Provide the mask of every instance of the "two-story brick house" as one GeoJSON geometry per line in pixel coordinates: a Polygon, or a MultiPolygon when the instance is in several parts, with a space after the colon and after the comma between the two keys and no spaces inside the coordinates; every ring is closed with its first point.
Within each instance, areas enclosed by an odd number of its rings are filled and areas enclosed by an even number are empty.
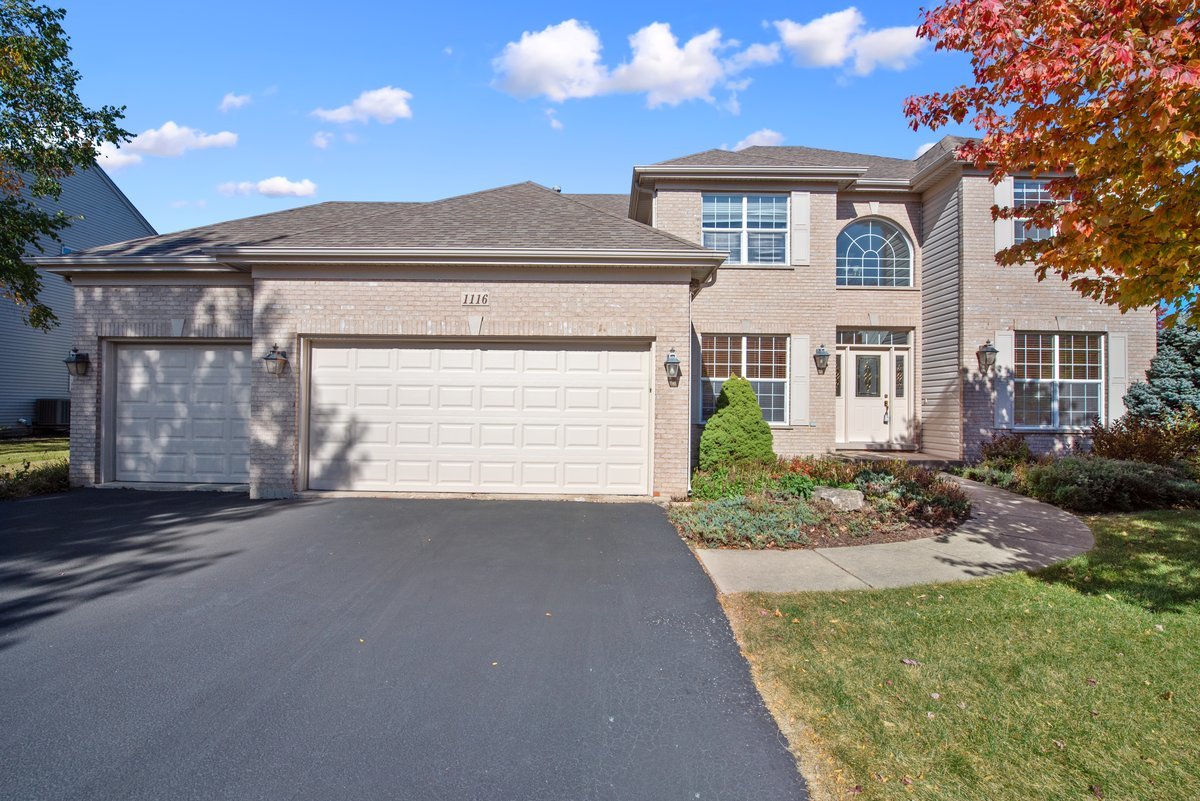
{"type": "Polygon", "coordinates": [[[630,195],[567,195],[526,183],[429,203],[327,203],[114,245],[41,262],[75,283],[79,350],[90,353],[92,371],[73,383],[72,476],[77,483],[246,483],[255,497],[280,497],[303,491],[683,495],[703,422],[725,378],[736,373],[752,380],[781,455],[864,448],[916,450],[947,459],[970,457],[994,430],[1022,430],[1039,449],[1065,448],[1094,420],[1120,416],[1125,385],[1147,368],[1156,341],[1152,310],[1121,315],[1054,282],[1035,282],[1031,269],[996,267],[993,254],[1017,236],[1044,236],[1018,222],[992,223],[990,206],[1040,192],[1039,183],[1017,177],[994,188],[986,175],[955,159],[956,140],[948,138],[915,161],[783,146],[708,152],[634,169],[630,195]],[[980,350],[995,346],[995,369],[981,370],[980,350]]]}

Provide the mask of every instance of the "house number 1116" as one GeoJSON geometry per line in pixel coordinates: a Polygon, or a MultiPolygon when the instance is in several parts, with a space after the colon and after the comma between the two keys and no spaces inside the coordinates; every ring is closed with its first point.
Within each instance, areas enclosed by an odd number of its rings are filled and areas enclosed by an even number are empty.
{"type": "Polygon", "coordinates": [[[489,292],[464,292],[462,295],[462,306],[487,306],[489,302],[489,292]]]}

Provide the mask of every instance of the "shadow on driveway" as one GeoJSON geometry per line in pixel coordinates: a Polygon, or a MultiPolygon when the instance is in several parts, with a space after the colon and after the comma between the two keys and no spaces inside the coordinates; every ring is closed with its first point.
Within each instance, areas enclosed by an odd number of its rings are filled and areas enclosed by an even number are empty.
{"type": "Polygon", "coordinates": [[[185,574],[237,554],[237,550],[212,550],[203,540],[215,531],[270,514],[282,505],[250,501],[245,495],[230,493],[167,492],[161,493],[120,490],[79,490],[69,493],[0,504],[0,650],[13,646],[22,628],[86,602],[129,589],[143,581],[185,574]]]}

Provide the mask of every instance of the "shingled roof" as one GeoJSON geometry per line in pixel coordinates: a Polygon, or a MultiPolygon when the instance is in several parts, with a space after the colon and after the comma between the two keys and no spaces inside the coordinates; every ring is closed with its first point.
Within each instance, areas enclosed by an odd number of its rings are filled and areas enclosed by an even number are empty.
{"type": "Polygon", "coordinates": [[[139,239],[72,253],[64,262],[99,257],[147,259],[201,256],[212,250],[242,247],[293,249],[323,248],[490,249],[641,251],[671,251],[702,254],[711,253],[699,245],[632,220],[617,205],[614,198],[621,197],[623,207],[628,205],[624,196],[588,196],[588,200],[561,194],[531,182],[527,182],[426,203],[374,202],[329,202],[139,239]]]}
{"type": "Polygon", "coordinates": [[[661,162],[657,166],[743,166],[751,168],[757,166],[831,167],[858,167],[867,168],[862,178],[869,180],[910,180],[925,166],[938,158],[951,154],[968,138],[946,136],[920,157],[913,160],[799,146],[753,146],[737,151],[714,149],[661,162]]]}

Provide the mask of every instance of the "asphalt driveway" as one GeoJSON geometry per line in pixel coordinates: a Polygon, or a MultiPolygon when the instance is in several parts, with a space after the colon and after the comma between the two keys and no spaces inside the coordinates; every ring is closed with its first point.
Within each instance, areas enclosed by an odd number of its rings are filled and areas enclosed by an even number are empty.
{"type": "Polygon", "coordinates": [[[478,501],[328,500],[264,503],[224,494],[85,490],[0,505],[0,799],[239,799],[485,799],[493,801],[596,799],[803,799],[806,794],[779,731],[759,700],[707,577],[653,505],[478,501]]]}

